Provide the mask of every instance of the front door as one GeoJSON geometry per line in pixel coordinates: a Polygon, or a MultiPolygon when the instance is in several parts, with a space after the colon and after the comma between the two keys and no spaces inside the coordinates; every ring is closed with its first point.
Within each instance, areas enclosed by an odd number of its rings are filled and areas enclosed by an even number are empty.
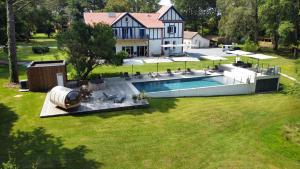
{"type": "Polygon", "coordinates": [[[137,56],[141,57],[145,57],[148,56],[148,47],[146,46],[137,46],[137,56]]]}
{"type": "Polygon", "coordinates": [[[64,80],[63,73],[58,73],[56,74],[57,80],[57,85],[60,86],[64,86],[64,80]]]}

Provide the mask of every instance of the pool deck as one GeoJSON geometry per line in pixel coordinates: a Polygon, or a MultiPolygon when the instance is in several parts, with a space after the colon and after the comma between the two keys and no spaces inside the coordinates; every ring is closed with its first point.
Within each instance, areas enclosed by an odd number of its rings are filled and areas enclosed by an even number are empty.
{"type": "Polygon", "coordinates": [[[40,116],[42,118],[59,116],[72,115],[80,115],[89,113],[93,113],[113,111],[147,107],[149,105],[148,101],[139,101],[135,103],[132,99],[132,95],[136,95],[140,93],[132,87],[131,83],[120,78],[109,78],[105,80],[105,86],[102,90],[93,92],[91,97],[88,102],[82,102],[79,108],[72,110],[67,111],[59,108],[52,104],[49,98],[49,93],[47,94],[40,116]],[[112,101],[108,101],[104,99],[103,92],[113,95],[113,94],[124,95],[126,96],[126,100],[120,104],[112,101]]]}
{"type": "MultiPolygon", "coordinates": [[[[206,72],[202,70],[193,70],[194,74],[185,74],[182,72],[174,73],[174,76],[170,76],[165,72],[159,72],[160,76],[158,77],[151,77],[146,74],[143,74],[143,78],[134,78],[134,77],[129,80],[125,80],[124,78],[114,77],[116,78],[105,78],[105,87],[98,91],[94,91],[88,102],[82,102],[79,108],[72,110],[64,110],[56,106],[50,101],[49,97],[49,93],[47,94],[40,116],[41,118],[50,117],[62,116],[69,115],[75,115],[82,114],[103,112],[123,110],[129,109],[140,108],[149,106],[148,101],[139,101],[135,103],[132,99],[132,95],[137,95],[141,93],[136,89],[132,83],[139,82],[156,81],[178,79],[190,78],[219,76],[223,73],[218,73],[206,72]],[[104,99],[103,92],[112,95],[116,94],[119,95],[125,95],[126,99],[123,103],[119,104],[112,101],[108,101],[104,99]]],[[[153,73],[154,76],[157,73],[153,73]]]]}
{"type": "MultiPolygon", "coordinates": [[[[177,73],[173,72],[174,75],[173,76],[169,76],[166,72],[159,72],[160,77],[155,77],[153,78],[149,76],[147,75],[149,74],[143,74],[143,78],[132,78],[132,79],[128,81],[133,83],[137,82],[140,82],[155,81],[169,80],[180,79],[192,78],[203,77],[207,77],[220,76],[224,74],[222,73],[216,72],[212,72],[214,73],[207,71],[206,74],[204,70],[193,70],[194,74],[183,74],[183,72],[179,72],[177,73]]],[[[153,75],[156,75],[158,73],[153,73],[153,75]]]]}

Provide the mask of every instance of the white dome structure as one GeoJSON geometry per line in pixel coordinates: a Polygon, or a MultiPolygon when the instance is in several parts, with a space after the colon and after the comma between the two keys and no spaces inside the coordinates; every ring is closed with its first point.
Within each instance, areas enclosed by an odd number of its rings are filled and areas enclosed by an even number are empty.
{"type": "Polygon", "coordinates": [[[76,108],[76,107],[80,106],[80,100],[81,102],[80,94],[79,92],[65,87],[59,86],[55,86],[50,92],[50,101],[55,105],[61,108],[66,109],[76,108]]]}

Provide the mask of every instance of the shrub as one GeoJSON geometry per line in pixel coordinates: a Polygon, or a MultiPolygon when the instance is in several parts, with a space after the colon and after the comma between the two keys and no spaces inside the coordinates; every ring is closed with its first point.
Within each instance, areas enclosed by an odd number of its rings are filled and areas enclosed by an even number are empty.
{"type": "Polygon", "coordinates": [[[123,64],[123,59],[129,58],[127,57],[129,56],[127,52],[123,51],[120,51],[122,52],[118,52],[117,55],[116,53],[114,59],[112,60],[113,64],[119,66],[123,64]]]}
{"type": "Polygon", "coordinates": [[[255,43],[252,41],[248,39],[245,41],[245,43],[243,49],[244,50],[250,52],[256,52],[259,48],[259,46],[255,43]]]}
{"type": "Polygon", "coordinates": [[[50,50],[50,48],[46,46],[34,46],[36,47],[32,47],[32,52],[36,54],[44,54],[49,52],[50,50]]]}
{"type": "Polygon", "coordinates": [[[18,168],[16,164],[15,160],[10,157],[9,156],[9,160],[7,162],[3,162],[2,165],[1,169],[18,169],[18,168]]]}
{"type": "Polygon", "coordinates": [[[285,88],[284,93],[290,95],[296,96],[296,97],[300,98],[300,84],[298,83],[293,84],[295,85],[288,86],[285,88]]]}

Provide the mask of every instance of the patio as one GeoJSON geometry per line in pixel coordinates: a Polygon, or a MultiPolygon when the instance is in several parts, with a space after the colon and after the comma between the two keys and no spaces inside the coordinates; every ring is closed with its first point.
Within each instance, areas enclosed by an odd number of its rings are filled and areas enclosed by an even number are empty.
{"type": "Polygon", "coordinates": [[[149,104],[146,100],[142,101],[134,102],[132,98],[133,95],[137,95],[140,93],[132,87],[131,83],[120,78],[109,78],[105,80],[105,87],[101,90],[93,92],[91,98],[86,102],[82,102],[79,108],[72,110],[67,111],[59,108],[50,102],[49,96],[49,92],[47,95],[40,115],[41,118],[68,115],[73,115],[98,112],[103,112],[121,110],[133,108],[145,107],[149,105],[149,104]],[[104,92],[108,94],[113,94],[124,95],[127,97],[123,103],[114,103],[114,101],[109,100],[105,100],[103,93],[104,92]]]}

